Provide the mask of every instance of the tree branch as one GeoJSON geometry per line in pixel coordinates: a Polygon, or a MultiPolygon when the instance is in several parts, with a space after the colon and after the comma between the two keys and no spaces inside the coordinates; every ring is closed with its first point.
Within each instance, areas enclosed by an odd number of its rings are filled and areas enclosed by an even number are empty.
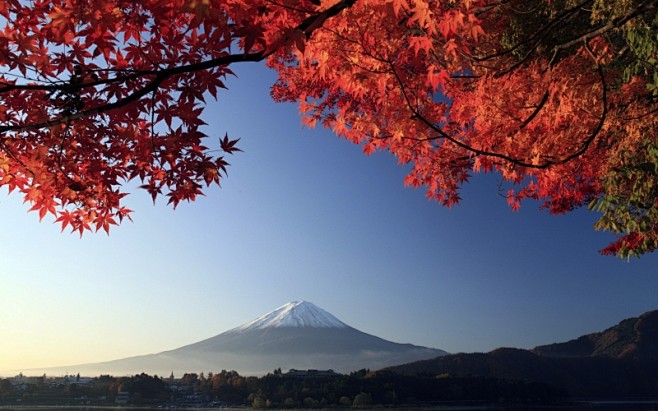
{"type": "Polygon", "coordinates": [[[544,38],[562,21],[575,12],[579,12],[582,7],[594,0],[586,0],[581,3],[573,7],[562,12],[545,25],[538,30],[528,38],[525,39],[508,48],[492,54],[479,57],[471,56],[474,60],[479,62],[488,60],[508,54],[513,52],[525,44],[533,43],[533,45],[528,53],[524,57],[522,61],[528,58],[528,57],[539,45],[544,38]]]}
{"type": "MultiPolygon", "coordinates": [[[[599,122],[594,129],[577,150],[570,154],[558,160],[548,160],[540,164],[534,164],[524,159],[519,159],[500,153],[476,148],[465,143],[448,134],[444,130],[422,115],[419,109],[415,108],[407,94],[406,87],[403,82],[392,63],[389,63],[393,74],[402,92],[405,101],[414,118],[419,121],[438,134],[438,137],[433,137],[430,139],[444,139],[467,151],[472,153],[477,156],[483,156],[501,159],[515,165],[532,169],[546,169],[550,167],[566,163],[584,154],[602,129],[608,114],[607,87],[602,67],[599,65],[597,69],[602,86],[602,112],[599,118],[599,122]]],[[[547,92],[542,99],[537,110],[531,114],[529,118],[525,120],[521,127],[527,125],[538,113],[545,103],[548,98],[547,92]]]]}
{"type": "MultiPolygon", "coordinates": [[[[59,116],[53,119],[33,124],[0,126],[0,133],[32,131],[68,123],[77,119],[89,117],[120,108],[135,102],[157,89],[164,81],[173,76],[200,71],[242,62],[258,62],[262,61],[279,50],[282,43],[269,50],[250,53],[228,54],[206,61],[156,70],[137,71],[130,74],[106,79],[101,79],[79,84],[68,82],[60,84],[44,84],[6,85],[0,88],[0,93],[16,90],[49,91],[56,91],[75,92],[91,87],[108,84],[123,83],[148,77],[154,77],[145,86],[129,95],[116,101],[74,113],[59,116]]],[[[302,30],[309,39],[313,32],[322,26],[326,20],[338,14],[353,5],[356,0],[342,0],[325,10],[310,16],[305,19],[292,30],[302,30]]]]}
{"type": "Polygon", "coordinates": [[[560,51],[569,48],[597,36],[619,27],[636,17],[649,11],[658,8],[658,0],[651,0],[653,1],[643,3],[639,6],[625,15],[609,21],[608,23],[598,28],[566,42],[555,46],[553,50],[553,56],[551,59],[551,64],[559,52],[560,51]]]}

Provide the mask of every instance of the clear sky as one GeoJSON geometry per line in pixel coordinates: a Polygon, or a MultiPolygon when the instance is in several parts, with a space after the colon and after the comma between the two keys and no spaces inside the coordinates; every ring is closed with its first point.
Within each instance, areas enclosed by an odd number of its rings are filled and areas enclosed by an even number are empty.
{"type": "Polygon", "coordinates": [[[609,327],[622,320],[658,308],[658,255],[649,255],[629,263],[597,253],[612,237],[592,230],[596,215],[583,210],[564,216],[551,216],[527,202],[517,214],[511,211],[498,193],[498,178],[478,175],[464,188],[462,205],[448,210],[425,199],[424,192],[403,187],[404,170],[386,153],[365,157],[360,148],[323,130],[308,130],[301,127],[295,106],[272,103],[268,93],[275,74],[256,64],[233,67],[240,77],[228,82],[229,89],[206,109],[207,132],[214,140],[228,132],[231,138],[241,137],[240,146],[244,151],[230,158],[229,177],[195,203],[181,204],[175,212],[161,200],[154,206],[146,193],[134,189],[126,205],[135,210],[133,223],[127,222],[110,232],[82,236],[62,232],[50,219],[40,223],[16,195],[0,194],[0,376],[32,368],[103,361],[168,350],[207,338],[256,318],[291,300],[307,299],[359,330],[397,342],[406,342],[457,352],[488,351],[502,346],[526,348],[566,340],[609,327]]]}

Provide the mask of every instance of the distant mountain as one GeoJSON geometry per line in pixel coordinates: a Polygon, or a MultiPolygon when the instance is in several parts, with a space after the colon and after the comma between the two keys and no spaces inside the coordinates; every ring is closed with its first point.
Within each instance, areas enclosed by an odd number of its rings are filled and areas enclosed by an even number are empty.
{"type": "Polygon", "coordinates": [[[387,368],[386,371],[407,374],[427,374],[461,376],[477,376],[545,383],[564,390],[575,397],[615,398],[624,397],[658,397],[658,311],[651,311],[637,318],[628,319],[600,333],[591,334],[563,343],[540,346],[530,350],[502,348],[486,353],[459,354],[449,355],[387,368]]]}
{"type": "Polygon", "coordinates": [[[68,373],[80,373],[84,375],[98,375],[102,374],[123,375],[145,372],[150,374],[167,375],[173,372],[177,375],[188,372],[235,370],[242,374],[261,375],[278,368],[287,369],[332,369],[338,372],[349,372],[365,368],[374,369],[445,355],[446,351],[407,344],[394,343],[352,328],[324,310],[307,301],[299,301],[286,304],[271,312],[245,324],[205,340],[165,352],[122,359],[101,363],[52,368],[44,371],[49,374],[68,373]]]}
{"type": "Polygon", "coordinates": [[[535,347],[532,352],[538,355],[552,357],[571,357],[604,356],[621,359],[658,360],[658,311],[650,311],[638,317],[624,320],[617,325],[602,332],[589,334],[567,342],[535,347]]]}

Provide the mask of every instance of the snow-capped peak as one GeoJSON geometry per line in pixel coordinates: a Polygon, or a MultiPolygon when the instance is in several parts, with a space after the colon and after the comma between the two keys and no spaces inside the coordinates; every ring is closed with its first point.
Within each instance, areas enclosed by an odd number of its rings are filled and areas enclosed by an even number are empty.
{"type": "Polygon", "coordinates": [[[237,327],[234,331],[243,331],[276,327],[300,327],[323,328],[346,328],[348,326],[326,311],[309,302],[301,300],[288,303],[278,308],[271,312],[241,326],[237,327]]]}

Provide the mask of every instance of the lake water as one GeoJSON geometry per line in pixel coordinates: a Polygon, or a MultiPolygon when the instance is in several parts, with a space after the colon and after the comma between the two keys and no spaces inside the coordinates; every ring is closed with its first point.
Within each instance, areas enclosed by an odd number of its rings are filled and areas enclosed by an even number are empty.
{"type": "MultiPolygon", "coordinates": [[[[490,405],[450,405],[419,408],[367,408],[363,410],[406,411],[520,411],[638,411],[658,411],[658,400],[628,403],[612,401],[581,403],[573,405],[564,405],[560,406],[550,405],[524,405],[512,406],[490,405]]],[[[176,410],[183,411],[187,410],[194,411],[241,411],[252,410],[252,408],[159,408],[101,407],[70,407],[28,406],[24,407],[6,406],[0,406],[0,410],[5,411],[163,411],[176,410]]],[[[318,411],[318,409],[295,409],[299,411],[318,411]]],[[[350,408],[344,409],[337,408],[328,410],[360,410],[350,408]]]]}
{"type": "MultiPolygon", "coordinates": [[[[591,404],[569,405],[558,406],[550,405],[543,406],[539,405],[531,406],[506,406],[492,405],[470,406],[440,406],[428,408],[385,408],[381,409],[373,408],[369,410],[404,411],[658,411],[658,404],[654,403],[633,404],[608,403],[604,404],[591,404]]],[[[317,410],[299,410],[302,411],[318,411],[317,410]]]]}

